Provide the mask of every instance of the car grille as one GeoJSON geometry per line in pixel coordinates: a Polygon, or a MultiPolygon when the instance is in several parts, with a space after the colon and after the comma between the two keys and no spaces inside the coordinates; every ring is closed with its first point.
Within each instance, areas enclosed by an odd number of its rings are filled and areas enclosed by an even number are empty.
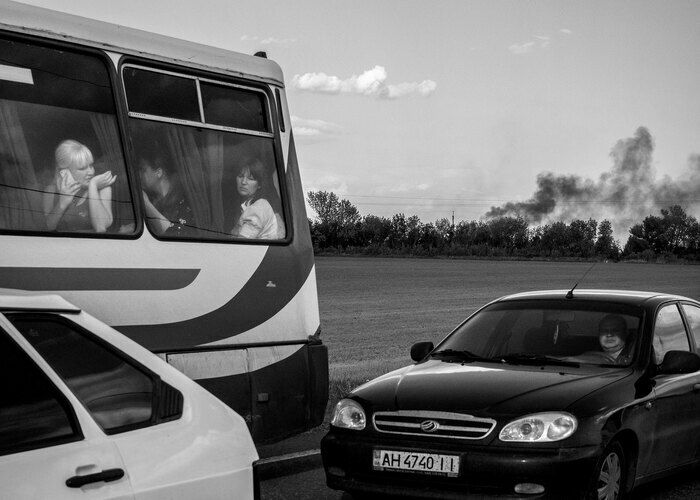
{"type": "Polygon", "coordinates": [[[386,433],[450,438],[457,439],[481,439],[487,436],[497,424],[494,419],[480,418],[465,414],[445,412],[423,411],[413,411],[403,410],[391,412],[377,412],[373,414],[373,422],[375,430],[386,433]]]}

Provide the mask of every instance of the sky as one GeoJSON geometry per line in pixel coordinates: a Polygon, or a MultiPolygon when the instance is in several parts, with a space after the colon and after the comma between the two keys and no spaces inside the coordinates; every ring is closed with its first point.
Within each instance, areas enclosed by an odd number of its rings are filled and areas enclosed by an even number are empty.
{"type": "Polygon", "coordinates": [[[700,43],[700,2],[688,0],[547,1],[443,0],[432,2],[405,0],[344,1],[326,0],[276,1],[222,0],[24,0],[32,4],[246,53],[263,50],[283,68],[304,190],[330,190],[355,204],[362,215],[418,215],[424,223],[454,215],[456,221],[478,219],[488,213],[523,213],[534,223],[549,222],[553,217],[618,218],[618,234],[633,217],[639,221],[668,202],[679,201],[692,216],[700,217],[700,43]],[[534,217],[528,211],[548,187],[540,179],[553,180],[555,210],[534,217]],[[620,189],[624,184],[646,182],[645,189],[620,189]],[[625,175],[631,157],[638,164],[633,175],[625,175]],[[570,179],[580,191],[569,192],[570,179]]]}

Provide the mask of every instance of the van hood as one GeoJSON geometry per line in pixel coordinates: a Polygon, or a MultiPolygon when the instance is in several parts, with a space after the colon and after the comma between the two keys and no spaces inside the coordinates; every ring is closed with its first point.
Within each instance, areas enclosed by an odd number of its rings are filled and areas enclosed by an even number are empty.
{"type": "Polygon", "coordinates": [[[465,364],[438,360],[429,361],[399,369],[377,378],[354,390],[352,396],[375,410],[422,410],[500,414],[519,414],[542,411],[567,410],[574,402],[630,374],[630,370],[623,368],[584,367],[576,368],[553,366],[535,366],[473,362],[465,364]]]}

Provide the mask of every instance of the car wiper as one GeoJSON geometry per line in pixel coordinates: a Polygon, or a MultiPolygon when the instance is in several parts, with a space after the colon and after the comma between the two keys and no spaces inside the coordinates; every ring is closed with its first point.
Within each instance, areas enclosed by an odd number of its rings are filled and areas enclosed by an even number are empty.
{"type": "Polygon", "coordinates": [[[515,364],[549,365],[563,366],[580,367],[580,362],[571,361],[539,354],[521,353],[513,353],[499,357],[503,362],[515,364]]]}
{"type": "Polygon", "coordinates": [[[440,357],[455,358],[461,361],[481,361],[496,362],[500,361],[499,359],[489,358],[478,355],[467,350],[444,349],[431,353],[431,356],[440,357]]]}

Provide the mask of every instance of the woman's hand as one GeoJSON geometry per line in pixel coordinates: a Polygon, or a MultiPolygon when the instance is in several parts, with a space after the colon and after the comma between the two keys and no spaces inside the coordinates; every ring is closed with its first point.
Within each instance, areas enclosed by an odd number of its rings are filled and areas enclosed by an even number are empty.
{"type": "Polygon", "coordinates": [[[61,171],[57,177],[57,183],[56,181],[59,197],[59,203],[65,207],[71,202],[74,197],[81,189],[80,184],[69,175],[65,175],[61,171]]]}
{"type": "Polygon", "coordinates": [[[116,180],[117,176],[112,175],[111,171],[107,171],[95,176],[90,179],[90,183],[95,185],[98,191],[99,191],[107,187],[112,185],[116,180]]]}

